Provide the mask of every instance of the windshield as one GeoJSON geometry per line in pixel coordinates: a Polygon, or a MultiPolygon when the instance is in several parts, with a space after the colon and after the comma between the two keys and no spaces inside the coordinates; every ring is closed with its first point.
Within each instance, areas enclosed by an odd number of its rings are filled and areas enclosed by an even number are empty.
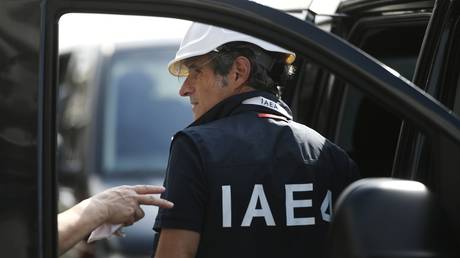
{"type": "Polygon", "coordinates": [[[134,49],[115,54],[112,59],[108,68],[105,86],[103,117],[103,127],[102,170],[108,174],[119,174],[129,172],[163,172],[167,165],[171,138],[176,132],[185,127],[192,121],[192,112],[187,98],[180,97],[178,94],[180,83],[178,79],[167,72],[167,63],[173,59],[177,46],[166,48],[134,49]]]}

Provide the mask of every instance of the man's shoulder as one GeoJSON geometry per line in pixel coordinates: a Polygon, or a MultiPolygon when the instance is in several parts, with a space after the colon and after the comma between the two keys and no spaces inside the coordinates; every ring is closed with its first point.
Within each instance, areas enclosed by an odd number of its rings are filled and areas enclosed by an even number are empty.
{"type": "Polygon", "coordinates": [[[291,121],[290,124],[291,128],[292,128],[297,131],[314,136],[320,139],[325,139],[325,137],[315,130],[309,127],[308,126],[295,121],[291,121]]]}
{"type": "Polygon", "coordinates": [[[296,138],[311,145],[316,145],[321,148],[325,145],[331,143],[325,137],[315,130],[303,124],[293,121],[289,123],[294,135],[296,136],[296,138]]]}
{"type": "MultiPolygon", "coordinates": [[[[256,113],[249,112],[245,112],[236,115],[230,116],[206,123],[206,124],[197,125],[188,127],[179,132],[191,136],[201,135],[208,136],[212,135],[235,134],[238,130],[235,131],[235,127],[241,129],[242,127],[246,128],[245,135],[250,129],[256,130],[268,129],[265,127],[258,128],[256,125],[265,120],[267,118],[258,118],[256,113]]],[[[289,130],[302,138],[315,143],[323,143],[328,140],[315,130],[303,124],[290,120],[287,124],[281,125],[271,124],[275,127],[289,130]]],[[[258,131],[258,133],[263,133],[262,131],[258,131]]]]}
{"type": "Polygon", "coordinates": [[[218,138],[222,135],[224,130],[229,129],[229,123],[222,123],[223,118],[218,120],[214,121],[203,124],[190,126],[181,130],[181,131],[177,132],[173,138],[173,142],[179,141],[181,142],[186,141],[190,143],[194,143],[194,145],[199,145],[209,140],[209,138],[218,138]]]}
{"type": "Polygon", "coordinates": [[[185,133],[195,133],[212,131],[216,133],[223,132],[222,130],[215,131],[218,129],[228,129],[238,125],[242,123],[245,124],[249,124],[255,122],[255,119],[252,118],[254,117],[245,113],[239,114],[225,117],[212,121],[202,124],[187,127],[180,132],[185,133]]]}

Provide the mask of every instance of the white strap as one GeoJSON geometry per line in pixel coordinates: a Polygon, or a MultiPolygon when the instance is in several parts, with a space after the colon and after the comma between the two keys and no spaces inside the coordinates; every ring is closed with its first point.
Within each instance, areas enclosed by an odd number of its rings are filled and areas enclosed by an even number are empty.
{"type": "Polygon", "coordinates": [[[291,119],[292,119],[291,115],[282,107],[277,103],[269,99],[265,98],[261,96],[257,96],[259,97],[255,97],[244,100],[242,103],[243,104],[257,105],[265,107],[273,110],[291,119]]]}

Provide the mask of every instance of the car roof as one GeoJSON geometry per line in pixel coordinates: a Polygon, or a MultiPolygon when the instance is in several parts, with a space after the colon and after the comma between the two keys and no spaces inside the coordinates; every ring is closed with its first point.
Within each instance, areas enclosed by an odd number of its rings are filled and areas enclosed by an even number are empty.
{"type": "Polygon", "coordinates": [[[336,12],[343,13],[371,12],[386,12],[406,10],[431,9],[433,8],[435,1],[433,0],[395,0],[391,1],[371,0],[345,0],[340,3],[336,12]]]}

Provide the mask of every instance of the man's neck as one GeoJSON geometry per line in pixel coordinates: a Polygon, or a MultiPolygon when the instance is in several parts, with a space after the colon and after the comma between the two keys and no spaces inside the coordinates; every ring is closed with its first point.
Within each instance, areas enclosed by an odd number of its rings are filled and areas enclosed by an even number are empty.
{"type": "Polygon", "coordinates": [[[236,90],[235,95],[248,92],[254,91],[255,89],[247,85],[244,85],[242,86],[236,90]]]}

